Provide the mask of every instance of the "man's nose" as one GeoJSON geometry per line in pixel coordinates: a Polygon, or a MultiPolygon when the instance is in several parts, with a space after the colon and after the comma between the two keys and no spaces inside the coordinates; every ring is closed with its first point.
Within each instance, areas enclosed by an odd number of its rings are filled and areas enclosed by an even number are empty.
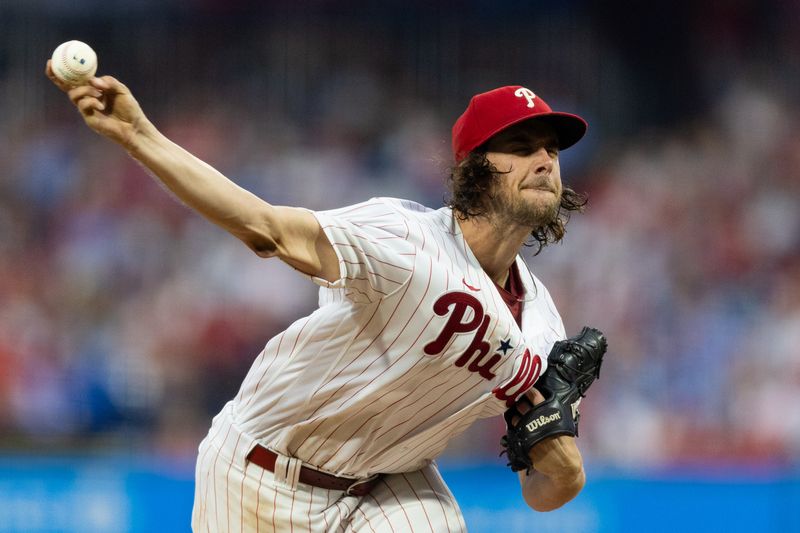
{"type": "Polygon", "coordinates": [[[553,157],[545,148],[541,148],[536,152],[534,153],[535,161],[535,174],[550,174],[553,170],[554,163],[553,161],[553,157]]]}

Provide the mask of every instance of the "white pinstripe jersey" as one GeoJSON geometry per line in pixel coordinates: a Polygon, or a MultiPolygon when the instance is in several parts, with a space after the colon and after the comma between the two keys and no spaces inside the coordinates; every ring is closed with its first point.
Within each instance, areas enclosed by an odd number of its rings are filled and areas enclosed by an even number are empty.
{"type": "Polygon", "coordinates": [[[410,201],[379,198],[345,208],[314,213],[339,257],[341,279],[333,283],[315,278],[320,287],[319,308],[270,340],[249,371],[231,408],[238,427],[263,445],[333,474],[352,477],[417,470],[437,456],[450,440],[478,418],[500,415],[513,400],[531,387],[546,365],[546,356],[555,341],[565,338],[563,323],[545,287],[530,272],[521,257],[516,260],[526,292],[520,329],[496,288],[469,249],[449,208],[432,210],[410,201]]]}

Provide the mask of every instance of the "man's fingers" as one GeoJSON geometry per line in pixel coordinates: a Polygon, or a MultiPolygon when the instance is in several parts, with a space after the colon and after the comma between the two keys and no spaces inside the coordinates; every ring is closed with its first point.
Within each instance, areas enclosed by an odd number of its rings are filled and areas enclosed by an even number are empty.
{"type": "Polygon", "coordinates": [[[69,95],[74,104],[84,96],[90,94],[96,96],[96,94],[90,91],[85,94],[79,93],[73,93],[74,90],[82,88],[91,87],[102,92],[125,93],[129,93],[128,88],[114,77],[110,76],[94,77],[90,78],[86,84],[78,86],[77,87],[64,82],[56,77],[52,69],[52,60],[47,60],[45,68],[45,75],[60,89],[69,95]]]}
{"type": "MultiPolygon", "coordinates": [[[[530,411],[535,406],[545,401],[544,397],[536,388],[532,388],[524,395],[520,397],[516,404],[516,408],[519,413],[523,415],[530,411]]],[[[516,425],[519,421],[519,417],[515,416],[512,419],[512,424],[516,425]]]]}
{"type": "Polygon", "coordinates": [[[532,388],[526,393],[533,406],[535,406],[545,401],[544,396],[536,388],[532,388]]]}
{"type": "Polygon", "coordinates": [[[80,100],[86,97],[100,98],[103,94],[102,92],[94,87],[87,85],[76,87],[69,90],[67,94],[72,102],[77,105],[80,100]]]}
{"type": "Polygon", "coordinates": [[[98,99],[93,97],[88,96],[82,98],[77,102],[77,106],[80,111],[83,115],[91,115],[95,111],[103,111],[105,108],[104,104],[98,99]]]}
{"type": "Polygon", "coordinates": [[[100,77],[90,78],[89,83],[96,88],[105,92],[110,91],[116,93],[129,93],[128,88],[122,83],[112,76],[107,75],[100,77]]]}
{"type": "Polygon", "coordinates": [[[59,79],[55,75],[52,69],[52,61],[48,60],[46,64],[45,73],[48,78],[61,90],[67,93],[72,87],[59,79]]]}

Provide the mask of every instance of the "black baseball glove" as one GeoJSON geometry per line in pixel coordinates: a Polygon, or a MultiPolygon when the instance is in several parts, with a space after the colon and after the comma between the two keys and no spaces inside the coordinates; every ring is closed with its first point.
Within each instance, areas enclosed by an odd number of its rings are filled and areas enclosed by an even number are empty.
{"type": "Polygon", "coordinates": [[[507,435],[502,437],[501,444],[509,459],[509,465],[514,472],[533,467],[529,452],[534,445],[546,438],[559,435],[578,436],[578,406],[592,382],[598,378],[603,356],[607,349],[607,341],[603,333],[594,328],[584,327],[578,335],[555,343],[548,357],[548,368],[537,381],[536,387],[545,399],[534,407],[527,396],[522,396],[515,405],[508,409],[504,415],[507,426],[507,435]],[[518,409],[523,401],[528,408],[524,414],[518,409]]]}

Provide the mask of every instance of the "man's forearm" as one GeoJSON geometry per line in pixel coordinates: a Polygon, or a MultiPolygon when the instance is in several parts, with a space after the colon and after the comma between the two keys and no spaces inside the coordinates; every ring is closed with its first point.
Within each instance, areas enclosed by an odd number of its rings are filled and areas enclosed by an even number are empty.
{"type": "Polygon", "coordinates": [[[581,455],[573,436],[562,435],[545,439],[534,446],[530,451],[531,460],[534,467],[529,475],[524,471],[519,472],[523,496],[527,504],[536,511],[549,511],[559,508],[574,498],[582,489],[585,483],[585,474],[581,455]]]}
{"type": "Polygon", "coordinates": [[[268,203],[235,184],[218,171],[167,138],[145,119],[134,137],[126,148],[131,156],[142,164],[185,204],[197,211],[208,219],[246,242],[255,238],[254,234],[263,235],[264,226],[268,226],[268,216],[272,211],[272,207],[268,203]]]}

